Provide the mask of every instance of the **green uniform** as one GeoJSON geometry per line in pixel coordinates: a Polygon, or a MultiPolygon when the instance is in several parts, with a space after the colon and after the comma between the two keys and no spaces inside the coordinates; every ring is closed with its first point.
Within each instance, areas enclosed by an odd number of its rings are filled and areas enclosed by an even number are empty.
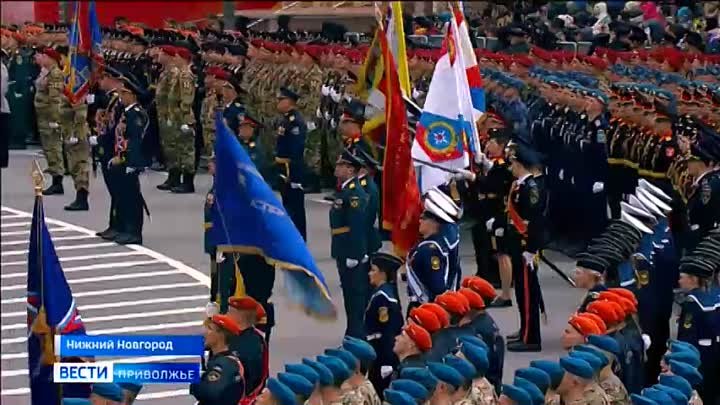
{"type": "Polygon", "coordinates": [[[31,139],[34,131],[32,123],[34,118],[32,109],[33,105],[32,81],[37,72],[37,68],[32,59],[32,52],[28,49],[23,47],[15,51],[10,57],[8,69],[8,91],[6,96],[12,113],[10,117],[10,129],[9,140],[11,148],[25,148],[25,143],[27,139],[31,139]]]}
{"type": "Polygon", "coordinates": [[[334,201],[329,216],[332,237],[331,244],[331,255],[336,261],[339,273],[344,299],[344,304],[347,317],[347,326],[345,335],[360,338],[365,338],[364,325],[364,312],[370,296],[370,287],[367,273],[368,235],[368,215],[367,210],[369,198],[368,194],[364,191],[356,177],[345,182],[340,189],[334,193],[334,201]]]}
{"type": "Polygon", "coordinates": [[[368,195],[367,220],[368,226],[368,232],[367,230],[368,239],[367,244],[369,253],[373,253],[378,251],[382,247],[382,243],[378,229],[375,225],[376,220],[378,216],[380,202],[379,197],[379,190],[374,180],[363,175],[359,180],[360,185],[368,195]]]}
{"type": "Polygon", "coordinates": [[[90,153],[90,146],[88,142],[89,129],[87,123],[87,105],[83,102],[76,105],[71,105],[68,101],[63,98],[60,109],[60,128],[64,144],[69,170],[74,182],[76,191],[89,189],[90,153]]]}
{"type": "Polygon", "coordinates": [[[63,176],[65,171],[64,169],[62,144],[63,140],[59,126],[60,120],[60,102],[63,96],[64,79],[61,71],[59,67],[53,66],[49,71],[41,73],[36,82],[36,89],[34,102],[36,111],[37,123],[38,129],[43,150],[45,154],[48,166],[46,171],[53,176],[63,176]],[[51,128],[57,124],[57,127],[51,128]]]}
{"type": "Polygon", "coordinates": [[[171,104],[170,116],[177,132],[176,142],[171,146],[175,160],[175,166],[181,170],[183,174],[189,174],[191,175],[195,173],[195,151],[194,128],[195,120],[193,110],[193,105],[195,90],[195,78],[189,68],[179,70],[176,82],[171,93],[172,99],[177,104],[171,104]],[[183,125],[187,125],[189,129],[182,130],[183,125]]]}
{"type": "Polygon", "coordinates": [[[237,405],[243,395],[245,389],[244,384],[242,367],[238,359],[229,351],[212,355],[207,363],[206,370],[202,375],[200,381],[190,385],[190,394],[194,396],[198,401],[198,405],[237,405]]]}
{"type": "Polygon", "coordinates": [[[202,103],[201,111],[204,149],[203,153],[205,157],[213,155],[215,138],[215,114],[220,105],[217,95],[213,90],[209,90],[202,103]]]}
{"type": "Polygon", "coordinates": [[[165,158],[168,169],[176,169],[176,158],[172,155],[174,142],[177,136],[176,132],[173,128],[173,122],[170,113],[171,92],[178,72],[178,68],[170,68],[162,71],[159,76],[155,95],[159,132],[161,145],[165,158]]]}
{"type": "Polygon", "coordinates": [[[257,139],[255,135],[248,140],[240,140],[241,144],[258,170],[261,174],[265,173],[269,169],[265,163],[266,162],[265,157],[260,148],[257,139]]]}

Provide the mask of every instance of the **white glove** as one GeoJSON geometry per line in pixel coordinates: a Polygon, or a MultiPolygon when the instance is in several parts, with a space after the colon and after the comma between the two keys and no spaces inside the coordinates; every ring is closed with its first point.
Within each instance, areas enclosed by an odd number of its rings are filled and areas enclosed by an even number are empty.
{"type": "Polygon", "coordinates": [[[187,124],[183,124],[180,128],[181,131],[185,133],[189,132],[190,130],[190,128],[187,124]]]}
{"type": "Polygon", "coordinates": [[[321,94],[324,96],[328,96],[330,93],[330,88],[328,86],[324,85],[323,85],[321,89],[321,94]]]}
{"type": "Polygon", "coordinates": [[[369,261],[369,257],[366,253],[366,255],[364,255],[361,261],[363,263],[367,263],[369,261]]]}
{"type": "Polygon", "coordinates": [[[393,373],[393,369],[392,366],[381,366],[380,373],[381,371],[381,377],[383,378],[387,377],[393,373]]]}
{"type": "Polygon", "coordinates": [[[59,124],[56,122],[49,122],[49,125],[48,123],[49,128],[54,129],[55,129],[59,128],[59,124]]]}
{"type": "Polygon", "coordinates": [[[89,137],[89,142],[91,146],[96,146],[98,143],[97,136],[93,135],[89,137]]]}
{"type": "Polygon", "coordinates": [[[70,145],[74,145],[78,143],[79,142],[78,138],[73,136],[74,137],[70,137],[67,142],[70,145]]]}
{"type": "Polygon", "coordinates": [[[602,192],[604,189],[604,183],[600,182],[595,182],[592,187],[592,190],[594,194],[602,192]]]}
{"type": "Polygon", "coordinates": [[[89,104],[93,104],[95,101],[95,95],[93,94],[87,94],[86,97],[86,103],[89,104]]]}
{"type": "Polygon", "coordinates": [[[325,120],[329,120],[333,117],[331,115],[327,110],[324,114],[324,115],[325,120]]]}
{"type": "Polygon", "coordinates": [[[345,260],[346,266],[346,267],[351,268],[358,266],[359,262],[358,260],[349,258],[345,260]]]}
{"type": "Polygon", "coordinates": [[[337,124],[336,120],[334,119],[336,118],[332,118],[330,121],[330,124],[332,128],[336,128],[337,124]]]}
{"type": "Polygon", "coordinates": [[[323,116],[321,109],[318,107],[316,111],[316,117],[318,118],[322,118],[323,116]]]}
{"type": "Polygon", "coordinates": [[[558,178],[561,180],[565,179],[564,178],[564,169],[561,169],[558,175],[558,178]]]}
{"type": "Polygon", "coordinates": [[[468,170],[461,169],[457,169],[459,170],[452,177],[456,180],[465,180],[474,181],[476,177],[474,173],[468,170]]]}
{"type": "Polygon", "coordinates": [[[495,236],[498,237],[503,237],[504,235],[504,228],[497,228],[495,231],[495,236]]]}
{"type": "Polygon", "coordinates": [[[495,218],[494,217],[486,221],[485,226],[486,224],[486,228],[488,231],[492,230],[494,222],[495,222],[495,218]]]}
{"type": "Polygon", "coordinates": [[[644,346],[644,350],[647,351],[650,347],[652,343],[652,341],[649,335],[645,334],[642,334],[642,338],[644,346]]]}
{"type": "Polygon", "coordinates": [[[220,252],[216,252],[216,263],[222,263],[225,259],[225,258],[224,254],[220,252]]]}
{"type": "Polygon", "coordinates": [[[342,97],[342,96],[340,93],[334,92],[330,95],[331,98],[335,103],[339,103],[341,101],[342,97]]]}
{"type": "Polygon", "coordinates": [[[413,88],[412,91],[411,95],[413,99],[417,99],[423,94],[415,88],[413,88]]]}
{"type": "Polygon", "coordinates": [[[126,174],[130,174],[135,173],[136,169],[132,167],[126,167],[125,172],[126,174]]]}
{"type": "Polygon", "coordinates": [[[525,261],[526,263],[531,266],[534,266],[534,261],[536,254],[526,251],[522,254],[525,261]]]}
{"type": "Polygon", "coordinates": [[[219,312],[219,307],[217,303],[213,302],[208,302],[206,305],[205,310],[207,317],[210,318],[215,315],[220,313],[219,312]]]}

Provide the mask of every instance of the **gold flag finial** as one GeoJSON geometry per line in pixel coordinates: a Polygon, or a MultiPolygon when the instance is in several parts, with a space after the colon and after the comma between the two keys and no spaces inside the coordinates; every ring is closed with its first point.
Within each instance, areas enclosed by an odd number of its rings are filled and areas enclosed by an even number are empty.
{"type": "Polygon", "coordinates": [[[44,186],[44,178],[42,169],[38,161],[34,159],[32,166],[31,173],[35,194],[37,196],[41,196],[44,186]]]}

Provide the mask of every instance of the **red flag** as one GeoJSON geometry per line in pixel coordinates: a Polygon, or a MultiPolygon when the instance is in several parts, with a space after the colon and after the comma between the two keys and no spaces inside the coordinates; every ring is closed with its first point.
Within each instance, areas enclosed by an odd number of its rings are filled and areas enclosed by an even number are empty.
{"type": "Polygon", "coordinates": [[[422,212],[420,193],[411,157],[411,149],[412,141],[408,128],[406,108],[403,99],[398,74],[385,35],[381,32],[378,36],[384,57],[385,76],[384,80],[386,137],[385,154],[383,165],[382,198],[383,228],[391,231],[391,239],[396,253],[402,257],[418,241],[419,231],[419,219],[422,212]]]}

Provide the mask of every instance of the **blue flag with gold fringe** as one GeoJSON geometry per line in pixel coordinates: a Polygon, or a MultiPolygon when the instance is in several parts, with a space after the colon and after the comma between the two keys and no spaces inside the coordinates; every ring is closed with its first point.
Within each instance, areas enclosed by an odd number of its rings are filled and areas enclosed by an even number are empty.
{"type": "Polygon", "coordinates": [[[27,302],[28,318],[28,368],[30,380],[31,405],[54,405],[60,403],[63,397],[88,397],[90,392],[88,384],[76,384],[63,386],[53,383],[53,364],[56,358],[53,346],[55,335],[72,334],[85,334],[85,329],[70,288],[65,277],[45,222],[42,196],[37,196],[34,207],[28,255],[27,302]]]}
{"type": "Polygon", "coordinates": [[[216,118],[215,169],[214,187],[215,191],[210,238],[215,242],[218,252],[234,252],[244,254],[255,254],[263,256],[267,262],[286,272],[285,282],[291,300],[302,307],[309,314],[323,318],[335,318],[336,314],[323,274],[319,270],[304,241],[283,206],[257,169],[246,152],[218,114],[216,118]]]}

